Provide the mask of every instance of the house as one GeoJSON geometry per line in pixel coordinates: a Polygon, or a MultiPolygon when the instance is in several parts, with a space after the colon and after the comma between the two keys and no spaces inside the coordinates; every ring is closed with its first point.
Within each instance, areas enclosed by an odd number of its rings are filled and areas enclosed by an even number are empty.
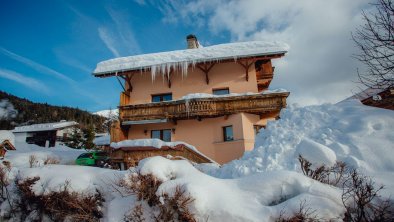
{"type": "Polygon", "coordinates": [[[53,147],[57,145],[63,143],[69,139],[74,129],[74,127],[78,125],[78,123],[74,121],[61,121],[59,122],[50,123],[36,124],[16,127],[12,132],[14,133],[16,142],[25,142],[31,144],[35,144],[39,146],[46,147],[53,147]]]}
{"type": "Polygon", "coordinates": [[[6,152],[10,150],[16,150],[15,145],[14,147],[15,142],[14,141],[14,136],[12,132],[7,130],[0,130],[0,157],[2,158],[4,157],[6,152]]]}
{"type": "Polygon", "coordinates": [[[165,141],[183,141],[196,147],[200,152],[219,163],[224,163],[242,156],[244,152],[253,149],[256,132],[267,124],[267,120],[274,120],[278,118],[280,110],[286,106],[286,102],[289,92],[282,90],[269,91],[268,88],[274,76],[274,68],[271,60],[283,57],[289,47],[285,44],[276,42],[272,43],[257,41],[222,44],[206,47],[200,47],[194,34],[187,36],[188,49],[157,53],[139,55],[108,60],[98,63],[93,75],[100,78],[114,77],[118,79],[123,89],[120,95],[119,116],[120,122],[114,124],[111,133],[111,141],[116,142],[128,139],[141,139],[156,138],[165,141]]]}
{"type": "Polygon", "coordinates": [[[349,98],[350,99],[357,99],[359,100],[365,105],[388,109],[394,110],[394,88],[392,87],[384,87],[380,88],[368,88],[356,94],[349,98]]]}

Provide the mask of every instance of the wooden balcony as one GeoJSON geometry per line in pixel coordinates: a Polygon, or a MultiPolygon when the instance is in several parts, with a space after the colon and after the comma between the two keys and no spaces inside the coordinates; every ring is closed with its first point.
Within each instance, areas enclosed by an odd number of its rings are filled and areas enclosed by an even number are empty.
{"type": "Polygon", "coordinates": [[[263,114],[275,111],[279,111],[286,106],[286,99],[290,92],[282,92],[278,93],[260,94],[238,96],[205,98],[198,98],[187,100],[179,100],[163,102],[142,104],[119,106],[121,122],[128,121],[152,120],[159,119],[165,119],[174,121],[184,119],[197,119],[215,117],[229,115],[242,112],[257,114],[263,114]]]}

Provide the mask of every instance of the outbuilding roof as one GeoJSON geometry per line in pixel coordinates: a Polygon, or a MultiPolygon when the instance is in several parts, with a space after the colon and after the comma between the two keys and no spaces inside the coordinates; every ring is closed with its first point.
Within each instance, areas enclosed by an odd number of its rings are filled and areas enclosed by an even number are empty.
{"type": "Polygon", "coordinates": [[[108,74],[117,75],[118,72],[138,70],[144,71],[151,70],[153,76],[158,72],[161,73],[168,73],[171,68],[181,69],[183,73],[187,73],[187,69],[190,64],[194,65],[195,63],[217,61],[232,59],[236,60],[242,58],[258,56],[285,54],[289,48],[288,44],[277,42],[249,41],[251,42],[242,42],[222,44],[199,48],[172,51],[139,55],[112,59],[98,63],[93,73],[97,77],[112,76],[108,74]]]}
{"type": "Polygon", "coordinates": [[[15,127],[15,129],[13,131],[14,133],[29,132],[45,131],[49,131],[61,129],[73,126],[78,125],[78,123],[74,121],[62,121],[60,122],[49,123],[37,124],[29,125],[25,126],[15,127]]]}

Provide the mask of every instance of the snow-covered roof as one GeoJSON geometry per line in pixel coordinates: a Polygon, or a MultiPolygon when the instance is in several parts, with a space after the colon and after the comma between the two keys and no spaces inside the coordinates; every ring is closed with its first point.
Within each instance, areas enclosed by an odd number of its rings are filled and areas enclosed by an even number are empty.
{"type": "Polygon", "coordinates": [[[159,149],[163,147],[174,147],[181,144],[186,146],[185,147],[197,153],[211,161],[212,163],[216,163],[216,162],[202,153],[195,147],[187,143],[182,141],[166,142],[159,139],[135,139],[133,140],[125,140],[118,142],[113,142],[109,145],[114,149],[118,149],[124,147],[130,148],[131,150],[134,146],[135,148],[142,147],[153,147],[159,149]]]}
{"type": "Polygon", "coordinates": [[[110,144],[110,135],[107,134],[107,135],[96,137],[93,141],[94,144],[99,146],[108,145],[110,144]]]}
{"type": "Polygon", "coordinates": [[[73,126],[78,125],[78,123],[74,121],[62,121],[60,122],[49,123],[39,124],[35,124],[26,126],[14,127],[16,128],[12,131],[15,133],[26,132],[47,131],[48,131],[60,129],[73,126]]]}
{"type": "Polygon", "coordinates": [[[370,97],[378,94],[386,90],[387,89],[373,88],[368,88],[346,99],[357,99],[361,101],[370,97]]]}
{"type": "Polygon", "coordinates": [[[96,68],[93,73],[96,76],[102,76],[106,74],[134,70],[151,70],[153,76],[157,73],[168,73],[171,68],[179,69],[182,70],[182,74],[187,73],[187,69],[190,64],[194,65],[195,64],[201,62],[217,61],[229,59],[236,59],[255,56],[274,55],[286,53],[289,48],[288,44],[277,42],[249,41],[251,42],[242,42],[222,44],[201,48],[180,50],[131,56],[112,59],[98,63],[96,68]]]}

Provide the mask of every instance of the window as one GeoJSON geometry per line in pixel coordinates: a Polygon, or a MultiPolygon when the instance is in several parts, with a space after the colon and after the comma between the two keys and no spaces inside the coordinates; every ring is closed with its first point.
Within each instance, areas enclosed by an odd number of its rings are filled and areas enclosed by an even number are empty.
{"type": "Polygon", "coordinates": [[[166,94],[162,94],[152,95],[152,102],[157,102],[168,101],[172,100],[172,93],[168,93],[166,94]]]}
{"type": "Polygon", "coordinates": [[[165,129],[163,130],[152,130],[151,133],[151,138],[154,138],[159,139],[166,142],[171,142],[171,129],[165,129]]]}
{"type": "Polygon", "coordinates": [[[223,128],[223,133],[224,141],[230,141],[234,140],[233,134],[233,130],[232,126],[226,126],[224,127],[223,128]]]}
{"type": "Polygon", "coordinates": [[[229,94],[229,88],[222,88],[220,89],[213,89],[213,94],[216,95],[224,95],[229,94]]]}
{"type": "Polygon", "coordinates": [[[255,125],[253,126],[254,130],[256,136],[258,134],[260,129],[263,128],[265,128],[265,126],[259,125],[255,125]]]}

